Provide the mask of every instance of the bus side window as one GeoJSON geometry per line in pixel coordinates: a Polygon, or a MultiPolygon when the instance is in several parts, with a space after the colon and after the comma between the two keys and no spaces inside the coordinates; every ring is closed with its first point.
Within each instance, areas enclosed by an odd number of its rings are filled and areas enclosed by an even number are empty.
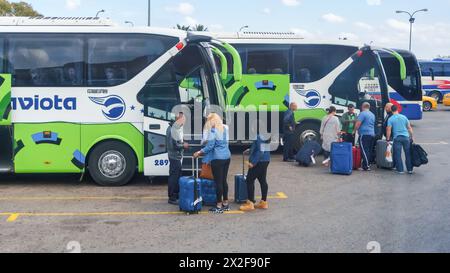
{"type": "Polygon", "coordinates": [[[0,38],[0,73],[4,73],[6,72],[4,68],[4,39],[2,38],[0,38]]]}
{"type": "MultiPolygon", "coordinates": [[[[74,74],[83,75],[83,41],[81,37],[73,36],[68,36],[65,34],[40,35],[28,34],[14,34],[9,40],[8,65],[8,71],[14,75],[13,80],[13,85],[29,87],[35,86],[58,87],[67,85],[72,86],[75,82],[68,84],[64,81],[64,74],[67,67],[72,66],[78,70],[74,74]]],[[[80,79],[76,85],[81,85],[82,81],[80,79]]]]}
{"type": "Polygon", "coordinates": [[[450,64],[445,64],[444,67],[444,71],[443,75],[444,74],[443,76],[448,77],[450,77],[450,64]]]}
{"type": "Polygon", "coordinates": [[[146,107],[145,111],[147,116],[165,120],[173,120],[172,109],[179,104],[179,85],[177,79],[175,68],[172,61],[164,66],[157,74],[148,81],[143,89],[138,93],[138,101],[146,107]]]}
{"type": "Polygon", "coordinates": [[[250,74],[288,74],[289,68],[289,57],[290,47],[282,46],[271,45],[263,47],[257,48],[253,48],[249,47],[248,51],[247,60],[247,66],[245,70],[250,74]]]}
{"type": "Polygon", "coordinates": [[[109,35],[104,34],[100,35],[88,35],[88,86],[116,86],[124,83],[130,80],[147,67],[178,42],[178,39],[155,35],[135,34],[125,34],[109,35]]]}

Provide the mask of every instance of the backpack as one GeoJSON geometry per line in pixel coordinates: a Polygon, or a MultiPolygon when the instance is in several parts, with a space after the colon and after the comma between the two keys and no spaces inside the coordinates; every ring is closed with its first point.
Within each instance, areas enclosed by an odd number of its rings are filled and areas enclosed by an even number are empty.
{"type": "Polygon", "coordinates": [[[423,165],[427,165],[429,162],[428,158],[428,154],[420,145],[413,143],[412,142],[411,151],[411,155],[412,163],[414,167],[419,167],[423,165]]]}

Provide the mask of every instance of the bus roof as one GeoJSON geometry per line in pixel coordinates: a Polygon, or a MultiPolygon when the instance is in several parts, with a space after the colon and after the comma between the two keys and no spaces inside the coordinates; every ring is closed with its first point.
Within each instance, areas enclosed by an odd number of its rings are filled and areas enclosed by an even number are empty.
{"type": "Polygon", "coordinates": [[[224,33],[211,33],[206,34],[217,39],[226,41],[233,44],[309,44],[332,45],[338,45],[355,47],[359,48],[363,45],[356,43],[346,40],[331,40],[307,39],[297,34],[290,32],[260,32],[224,33]]]}
{"type": "Polygon", "coordinates": [[[5,17],[0,17],[0,32],[3,33],[129,33],[152,34],[176,37],[183,39],[187,37],[187,32],[180,30],[168,28],[140,27],[118,26],[108,19],[89,17],[5,17]]]}

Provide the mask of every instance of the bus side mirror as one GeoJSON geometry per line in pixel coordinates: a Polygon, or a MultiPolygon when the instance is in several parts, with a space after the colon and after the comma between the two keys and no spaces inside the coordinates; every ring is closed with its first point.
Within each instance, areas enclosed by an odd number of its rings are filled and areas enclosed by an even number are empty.
{"type": "Polygon", "coordinates": [[[429,69],[431,76],[431,77],[434,82],[435,78],[435,74],[433,68],[431,68],[429,69]]]}

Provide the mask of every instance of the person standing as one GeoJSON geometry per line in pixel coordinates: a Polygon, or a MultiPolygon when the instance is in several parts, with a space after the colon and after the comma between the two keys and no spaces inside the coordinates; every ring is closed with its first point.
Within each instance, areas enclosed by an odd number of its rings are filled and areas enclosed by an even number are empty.
{"type": "Polygon", "coordinates": [[[406,164],[407,170],[409,174],[413,174],[413,167],[411,155],[411,143],[413,140],[413,130],[409,120],[405,115],[399,114],[397,106],[392,106],[393,116],[389,119],[387,129],[387,140],[391,139],[393,136],[393,144],[395,167],[398,174],[404,174],[404,166],[402,158],[402,149],[404,150],[406,158],[406,164]]]}
{"type": "Polygon", "coordinates": [[[198,158],[203,155],[209,155],[211,162],[211,166],[214,179],[217,189],[217,207],[210,209],[210,212],[216,214],[222,214],[226,211],[230,211],[230,208],[228,194],[229,189],[228,184],[228,174],[231,161],[231,152],[229,148],[229,130],[228,126],[224,125],[221,117],[217,114],[213,113],[208,118],[211,128],[206,145],[203,149],[194,154],[194,158],[198,158]]]}
{"type": "Polygon", "coordinates": [[[375,128],[376,118],[374,114],[370,110],[371,107],[369,103],[365,102],[362,106],[362,111],[359,116],[357,121],[355,130],[359,132],[359,144],[362,152],[363,162],[362,170],[367,171],[371,171],[371,163],[373,156],[374,149],[375,143],[375,128]]]}
{"type": "Polygon", "coordinates": [[[183,132],[186,119],[183,113],[179,113],[176,117],[175,121],[167,130],[166,147],[167,147],[170,165],[170,170],[169,174],[168,187],[169,204],[175,205],[179,205],[178,201],[179,197],[179,180],[182,175],[182,165],[184,150],[189,148],[189,144],[184,142],[184,134],[183,132]]]}
{"type": "Polygon", "coordinates": [[[284,113],[283,126],[283,138],[284,146],[283,161],[286,162],[294,162],[293,153],[294,144],[295,138],[294,139],[296,127],[295,114],[295,113],[298,109],[298,105],[295,103],[291,103],[288,111],[284,113]]]}
{"type": "Polygon", "coordinates": [[[256,209],[260,209],[265,210],[269,209],[268,199],[268,192],[269,188],[267,180],[267,174],[271,159],[270,148],[271,141],[270,137],[266,137],[264,140],[262,135],[258,135],[257,140],[253,142],[251,149],[246,151],[249,155],[249,164],[248,162],[249,170],[246,182],[247,182],[248,200],[245,205],[241,206],[240,209],[242,211],[253,211],[256,209]],[[261,186],[262,199],[261,199],[260,203],[256,205],[255,192],[255,182],[257,178],[261,186]]]}
{"type": "Polygon", "coordinates": [[[355,144],[355,127],[357,120],[358,116],[355,111],[355,106],[351,103],[348,107],[348,112],[347,112],[343,115],[341,119],[342,127],[343,138],[344,142],[352,143],[353,147],[355,144]]]}
{"type": "MultiPolygon", "coordinates": [[[[386,116],[383,125],[383,132],[387,139],[387,131],[388,123],[389,119],[393,116],[392,107],[395,105],[391,103],[387,103],[385,107],[386,116]]],[[[386,140],[390,141],[392,140],[388,139],[386,140]]]]}
{"type": "Polygon", "coordinates": [[[322,145],[323,150],[325,159],[323,163],[324,166],[329,166],[330,159],[330,155],[332,143],[336,142],[339,140],[341,132],[341,126],[340,121],[338,117],[336,117],[336,113],[337,109],[332,105],[328,110],[328,114],[322,121],[321,127],[320,131],[323,144],[322,145]]]}

